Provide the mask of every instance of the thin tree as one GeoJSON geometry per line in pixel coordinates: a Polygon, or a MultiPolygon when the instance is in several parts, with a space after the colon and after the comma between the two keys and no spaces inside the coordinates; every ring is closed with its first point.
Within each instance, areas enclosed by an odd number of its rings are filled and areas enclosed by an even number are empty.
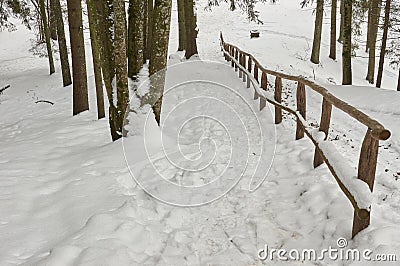
{"type": "Polygon", "coordinates": [[[170,27],[172,0],[156,0],[155,3],[153,12],[152,33],[152,43],[150,57],[150,61],[149,72],[151,76],[157,73],[156,80],[152,79],[150,93],[156,96],[156,100],[152,107],[156,121],[160,126],[160,119],[162,103],[162,95],[164,90],[165,78],[165,74],[167,63],[169,39],[170,27]]]}
{"type": "Polygon", "coordinates": [[[185,18],[185,0],[177,0],[178,10],[178,20],[179,36],[179,40],[178,51],[182,51],[185,50],[186,44],[186,37],[185,18]]]}
{"type": "Polygon", "coordinates": [[[69,26],[72,60],[73,84],[73,115],[76,115],[84,111],[89,110],[86,67],[85,52],[83,31],[82,18],[82,10],[81,1],[73,0],[67,0],[68,12],[69,26]]]}
{"type": "Polygon", "coordinates": [[[129,101],[128,78],[127,66],[126,53],[127,55],[126,46],[126,24],[125,1],[123,0],[113,0],[114,8],[114,30],[115,34],[114,39],[115,70],[116,74],[117,105],[118,119],[117,132],[120,137],[125,136],[125,133],[123,127],[126,112],[128,108],[129,101]]]}
{"type": "Polygon", "coordinates": [[[197,38],[196,22],[196,18],[194,12],[194,1],[192,0],[186,0],[185,3],[185,8],[184,12],[185,16],[185,28],[186,34],[185,41],[186,39],[185,51],[186,49],[185,55],[186,59],[188,59],[192,56],[198,53],[196,40],[197,38]]]}
{"type": "Polygon", "coordinates": [[[51,0],[50,0],[50,4],[48,0],[49,20],[49,25],[50,35],[51,39],[56,40],[57,40],[58,36],[57,35],[57,26],[55,9],[54,2],[55,1],[51,0]]]}
{"type": "Polygon", "coordinates": [[[343,12],[344,6],[344,0],[340,0],[340,29],[338,41],[340,43],[344,42],[343,41],[343,32],[344,16],[344,10],[343,12]]]}
{"type": "Polygon", "coordinates": [[[372,30],[372,27],[371,27],[373,23],[372,22],[372,0],[368,0],[368,15],[367,30],[367,34],[366,47],[365,52],[368,52],[370,45],[370,38],[372,30]]]}
{"type": "Polygon", "coordinates": [[[352,65],[351,61],[352,49],[352,0],[343,0],[343,37],[342,60],[342,85],[352,85],[352,65]]]}
{"type": "Polygon", "coordinates": [[[57,33],[60,57],[62,74],[63,84],[64,87],[72,84],[69,61],[68,57],[68,53],[64,28],[63,16],[60,3],[60,0],[51,0],[52,3],[53,1],[54,12],[56,20],[57,33]]]}
{"type": "Polygon", "coordinates": [[[387,42],[388,36],[388,32],[390,24],[390,16],[391,4],[391,0],[386,0],[385,11],[384,23],[383,28],[383,33],[381,49],[380,54],[379,64],[377,78],[376,87],[380,88],[381,87],[382,79],[386,49],[387,42]]]}
{"type": "Polygon", "coordinates": [[[324,0],[317,0],[316,17],[315,19],[314,32],[313,44],[311,58],[311,62],[315,64],[319,64],[320,50],[321,43],[322,25],[323,20],[324,4],[324,0]]]}
{"type": "Polygon", "coordinates": [[[52,75],[55,71],[53,56],[52,51],[52,47],[51,45],[50,34],[47,19],[46,9],[45,5],[44,0],[39,0],[39,4],[41,20],[43,27],[43,31],[46,43],[47,52],[48,56],[50,72],[50,75],[52,75]]]}
{"type": "Polygon", "coordinates": [[[132,78],[134,76],[138,74],[140,70],[143,65],[143,55],[144,43],[143,39],[144,19],[144,0],[129,0],[129,4],[128,33],[127,52],[128,60],[128,76],[132,78]]]}
{"type": "Polygon", "coordinates": [[[330,37],[330,52],[329,57],[334,60],[336,59],[336,27],[337,9],[337,0],[332,0],[331,13],[331,18],[330,37]]]}
{"type": "Polygon", "coordinates": [[[104,118],[105,116],[104,99],[102,77],[101,68],[100,49],[99,44],[100,46],[100,40],[98,32],[98,27],[99,21],[94,4],[94,0],[87,0],[86,2],[87,6],[89,25],[91,43],[92,57],[93,62],[95,83],[96,91],[96,98],[98,119],[104,118]]]}
{"type": "Polygon", "coordinates": [[[368,46],[369,52],[368,69],[366,79],[367,80],[372,84],[374,83],[375,69],[376,43],[380,12],[380,0],[371,0],[371,18],[368,22],[370,25],[370,29],[368,33],[369,37],[369,42],[368,46]]]}

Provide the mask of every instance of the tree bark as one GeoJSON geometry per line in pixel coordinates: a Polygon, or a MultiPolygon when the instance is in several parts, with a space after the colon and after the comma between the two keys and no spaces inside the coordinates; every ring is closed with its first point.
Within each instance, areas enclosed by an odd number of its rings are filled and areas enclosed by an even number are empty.
{"type": "Polygon", "coordinates": [[[316,16],[315,20],[314,33],[313,44],[311,58],[311,62],[315,64],[319,64],[320,50],[321,43],[322,25],[323,20],[324,4],[324,0],[317,0],[316,16]]]}
{"type": "Polygon", "coordinates": [[[48,56],[50,72],[50,75],[52,75],[55,71],[53,56],[52,51],[52,47],[50,38],[50,34],[47,19],[46,10],[44,0],[39,0],[39,4],[41,19],[43,27],[43,31],[45,36],[46,45],[48,56]]]}
{"type": "Polygon", "coordinates": [[[185,50],[186,42],[186,37],[185,18],[185,0],[177,0],[178,10],[178,17],[179,37],[179,42],[178,51],[182,51],[185,50]]]}
{"type": "Polygon", "coordinates": [[[189,59],[193,55],[198,53],[196,40],[197,36],[196,23],[196,18],[194,12],[194,1],[192,0],[186,0],[185,3],[185,12],[184,10],[185,16],[186,44],[185,51],[186,49],[185,55],[186,59],[189,59]]]}
{"type": "Polygon", "coordinates": [[[54,13],[56,20],[57,32],[59,49],[61,65],[63,84],[64,87],[68,86],[72,84],[70,69],[66,40],[64,28],[63,16],[60,3],[60,0],[52,0],[54,9],[54,13]]]}
{"type": "Polygon", "coordinates": [[[147,25],[147,30],[146,49],[146,58],[144,59],[148,60],[150,59],[150,55],[152,50],[152,39],[153,21],[153,0],[147,0],[147,18],[148,16],[147,25]]]}
{"type": "Polygon", "coordinates": [[[57,25],[56,14],[54,6],[54,1],[52,0],[50,0],[50,2],[47,6],[47,7],[49,10],[49,24],[50,38],[56,41],[57,39],[57,25]]]}
{"type": "MultiPolygon", "coordinates": [[[[128,77],[127,66],[126,53],[127,55],[126,46],[126,19],[125,4],[124,0],[113,0],[114,8],[114,45],[115,65],[116,79],[117,101],[117,112],[118,116],[117,125],[117,133],[120,137],[125,136],[125,133],[123,127],[125,119],[125,115],[127,111],[129,102],[128,77]]],[[[140,39],[143,36],[139,36],[140,39]]]]}
{"type": "Polygon", "coordinates": [[[372,7],[371,9],[372,4],[372,0],[368,0],[368,16],[367,29],[367,33],[366,48],[365,52],[368,52],[370,45],[370,36],[372,31],[371,28],[372,22],[371,24],[372,14],[372,7]]]}
{"type": "Polygon", "coordinates": [[[397,86],[397,91],[400,91],[400,67],[399,69],[398,81],[397,86]]]}
{"type": "Polygon", "coordinates": [[[156,121],[160,126],[160,119],[162,103],[162,95],[164,90],[165,78],[165,73],[167,65],[168,51],[170,27],[172,0],[156,0],[155,3],[153,12],[152,39],[153,40],[151,48],[149,72],[151,77],[152,76],[157,73],[156,77],[152,78],[150,91],[151,97],[156,97],[155,102],[152,107],[156,121]]]}
{"type": "Polygon", "coordinates": [[[380,0],[371,0],[371,20],[368,22],[372,24],[368,27],[370,27],[369,38],[369,52],[368,69],[366,79],[367,80],[372,84],[374,83],[375,69],[376,43],[378,28],[380,9],[379,4],[380,0]]]}
{"type": "Polygon", "coordinates": [[[344,42],[343,41],[343,32],[344,16],[344,0],[340,0],[340,29],[338,41],[340,43],[344,42]]]}
{"type": "Polygon", "coordinates": [[[146,0],[144,2],[143,21],[143,64],[146,64],[148,55],[147,54],[148,49],[147,46],[148,25],[148,1],[146,0]]]}
{"type": "Polygon", "coordinates": [[[86,0],[87,5],[88,15],[91,42],[92,58],[93,62],[95,83],[96,91],[96,98],[98,119],[101,119],[105,117],[104,99],[102,77],[101,70],[100,47],[99,49],[100,40],[99,35],[97,31],[98,27],[98,17],[96,16],[96,12],[93,0],[86,0]]]}
{"type": "Polygon", "coordinates": [[[57,40],[57,28],[56,15],[54,3],[54,0],[50,0],[49,11],[49,27],[51,39],[56,40],[57,40]]]}
{"type": "Polygon", "coordinates": [[[89,110],[88,98],[87,77],[86,69],[85,52],[83,31],[82,18],[82,10],[81,1],[71,0],[67,1],[68,8],[68,12],[69,26],[72,60],[73,84],[73,115],[76,115],[84,111],[89,110]]]}
{"type": "Polygon", "coordinates": [[[352,0],[342,0],[343,2],[343,37],[342,60],[342,85],[352,85],[352,68],[351,64],[352,38],[352,0]]]}
{"type": "Polygon", "coordinates": [[[332,0],[331,13],[331,19],[330,38],[330,52],[329,57],[334,60],[336,59],[336,26],[337,8],[337,0],[332,0]]]}
{"type": "Polygon", "coordinates": [[[97,16],[99,19],[99,25],[98,31],[101,42],[100,51],[101,65],[104,83],[106,89],[109,106],[109,119],[110,131],[112,139],[115,140],[119,139],[120,137],[117,130],[118,119],[118,115],[117,108],[114,104],[114,97],[118,97],[114,93],[112,85],[112,81],[115,75],[114,50],[114,46],[112,38],[113,34],[111,33],[114,31],[113,26],[114,23],[112,19],[114,16],[112,1],[98,1],[94,1],[96,9],[97,16]]]}
{"type": "Polygon", "coordinates": [[[144,0],[129,0],[129,8],[128,31],[128,41],[127,46],[128,54],[128,76],[132,78],[134,76],[138,74],[140,70],[143,65],[143,53],[144,45],[143,38],[144,4],[144,0]]]}
{"type": "Polygon", "coordinates": [[[380,88],[381,86],[383,73],[384,63],[386,51],[387,40],[388,36],[388,32],[390,24],[390,16],[391,4],[391,0],[386,0],[385,13],[384,21],[383,34],[381,49],[380,54],[379,64],[377,78],[376,87],[380,88]]]}

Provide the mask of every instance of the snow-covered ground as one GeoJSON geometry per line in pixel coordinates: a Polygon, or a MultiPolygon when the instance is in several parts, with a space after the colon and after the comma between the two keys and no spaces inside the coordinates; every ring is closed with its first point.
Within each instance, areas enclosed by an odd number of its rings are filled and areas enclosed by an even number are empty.
{"type": "MultiPolygon", "coordinates": [[[[198,10],[200,59],[216,61],[203,63],[193,60],[179,65],[180,55],[175,53],[177,46],[176,7],[174,7],[170,51],[170,65],[174,65],[167,75],[167,87],[171,89],[171,96],[166,95],[164,109],[165,121],[162,140],[152,117],[146,122],[147,108],[130,116],[130,137],[111,144],[107,120],[96,120],[93,75],[89,78],[91,111],[72,117],[71,87],[62,88],[60,71],[49,78],[46,59],[33,57],[28,51],[32,35],[21,27],[16,33],[0,32],[0,85],[12,85],[0,97],[0,265],[229,265],[288,264],[277,260],[262,262],[257,256],[261,248],[312,249],[337,248],[337,240],[342,237],[348,240],[348,248],[371,249],[374,255],[381,253],[396,254],[400,260],[400,160],[400,114],[397,107],[400,97],[396,91],[370,88],[364,79],[366,62],[359,59],[354,60],[354,82],[358,87],[334,86],[340,83],[340,59],[336,62],[327,58],[328,26],[324,30],[321,64],[317,67],[309,62],[313,20],[312,9],[302,10],[296,0],[283,0],[277,3],[258,6],[264,25],[249,24],[239,11],[231,12],[224,3],[210,12],[204,10],[206,0],[199,3],[198,10]],[[392,131],[392,138],[381,143],[372,210],[371,226],[351,241],[352,207],[338,187],[326,166],[312,169],[313,145],[306,139],[294,141],[295,121],[287,115],[282,125],[274,127],[269,107],[260,112],[251,92],[223,59],[219,44],[219,34],[222,29],[227,42],[231,42],[252,53],[270,68],[308,77],[328,86],[333,93],[356,106],[381,122],[392,131]],[[258,28],[262,37],[250,41],[248,30],[258,28]],[[173,183],[184,184],[185,191],[174,190],[173,183]],[[179,167],[196,167],[195,171],[178,171],[179,167]],[[49,100],[55,104],[34,103],[38,100],[49,100]],[[180,207],[175,205],[202,205],[195,207],[180,207]],[[161,144],[165,144],[165,153],[160,153],[161,144]],[[153,164],[147,159],[146,149],[151,156],[153,164]],[[248,191],[259,184],[259,188],[253,192],[248,191]]],[[[330,139],[353,167],[357,167],[360,145],[366,129],[342,112],[334,109],[330,139]]],[[[307,113],[311,121],[319,121],[321,98],[308,90],[307,113]]],[[[307,265],[347,265],[356,262],[325,259],[321,261],[293,262],[307,265]]],[[[294,104],[294,84],[284,83],[285,103],[294,104]]],[[[386,70],[382,87],[395,88],[395,71],[386,70]]]]}

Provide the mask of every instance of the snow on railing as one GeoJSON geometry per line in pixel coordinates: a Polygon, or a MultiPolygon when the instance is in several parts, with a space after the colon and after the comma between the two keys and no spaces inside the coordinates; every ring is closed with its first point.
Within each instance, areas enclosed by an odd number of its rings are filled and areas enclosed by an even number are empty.
{"type": "Polygon", "coordinates": [[[225,59],[230,62],[244,82],[247,78],[247,87],[254,86],[254,100],[260,99],[260,111],[264,108],[267,102],[275,106],[275,124],[282,123],[282,110],[283,110],[297,117],[296,140],[303,138],[305,133],[315,146],[314,168],[325,162],[339,186],[351,203],[354,209],[352,237],[370,225],[370,214],[372,198],[372,192],[374,183],[378,153],[379,141],[388,139],[391,134],[384,126],[361,111],[336,97],[323,87],[300,76],[293,76],[264,68],[251,54],[245,52],[233,45],[225,42],[221,32],[221,46],[225,59]],[[340,154],[331,142],[327,141],[331,116],[332,105],[341,110],[357,120],[368,128],[367,132],[362,144],[358,167],[358,171],[349,166],[346,159],[340,154]],[[306,120],[306,94],[305,85],[320,94],[323,98],[320,126],[318,130],[309,126],[306,120]],[[298,82],[296,95],[297,111],[282,104],[282,79],[298,82]],[[267,75],[275,76],[275,83],[274,96],[267,92],[267,75]],[[259,82],[259,74],[261,70],[261,82],[259,82]],[[247,69],[246,66],[246,56],[247,58],[247,69]]]}

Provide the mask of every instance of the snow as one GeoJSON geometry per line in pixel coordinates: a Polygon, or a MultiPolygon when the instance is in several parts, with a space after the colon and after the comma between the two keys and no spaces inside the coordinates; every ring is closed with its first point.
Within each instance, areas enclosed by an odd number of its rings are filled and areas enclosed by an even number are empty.
{"type": "MultiPolygon", "coordinates": [[[[354,60],[354,81],[357,86],[345,87],[332,85],[340,83],[340,59],[336,62],[327,58],[328,31],[324,27],[324,43],[321,54],[322,64],[315,66],[308,62],[313,20],[312,10],[301,10],[297,1],[287,0],[274,4],[258,5],[264,25],[249,24],[239,11],[231,12],[224,3],[210,12],[204,10],[205,1],[200,1],[197,9],[200,32],[198,42],[201,61],[195,59],[185,62],[175,51],[177,47],[176,9],[174,5],[167,87],[171,93],[165,96],[163,131],[158,130],[149,108],[145,106],[136,114],[130,114],[129,137],[112,144],[107,120],[97,120],[93,75],[89,79],[90,110],[72,118],[72,86],[62,88],[59,66],[55,75],[48,77],[47,58],[35,58],[28,51],[32,35],[21,26],[17,32],[0,32],[0,85],[12,85],[0,97],[0,238],[4,244],[0,246],[0,265],[257,265],[262,263],[257,257],[258,250],[266,245],[273,248],[313,248],[320,250],[329,246],[337,247],[336,242],[339,237],[347,238],[349,248],[371,249],[373,254],[384,253],[400,254],[400,187],[399,183],[400,117],[397,109],[399,94],[393,90],[396,78],[395,73],[386,69],[383,86],[390,90],[370,88],[364,79],[366,61],[361,59],[354,60]],[[252,101],[253,94],[224,60],[219,45],[219,30],[224,32],[225,39],[252,53],[268,68],[311,78],[327,87],[333,94],[359,108],[391,130],[392,136],[389,140],[380,142],[380,152],[371,209],[371,225],[351,240],[353,209],[325,165],[312,169],[314,146],[306,138],[294,141],[296,120],[285,114],[282,125],[274,126],[270,106],[259,112],[258,101],[252,101]],[[249,29],[260,30],[260,39],[249,39],[249,29]],[[38,100],[50,100],[56,104],[34,103],[38,100]],[[181,168],[196,167],[183,175],[181,168]],[[184,191],[178,191],[176,184],[184,184],[184,191]],[[204,168],[200,179],[198,171],[204,168]]],[[[359,151],[366,128],[344,113],[334,108],[328,140],[347,162],[347,172],[354,172],[358,164],[359,151]]],[[[320,117],[321,97],[307,89],[307,119],[317,125],[320,117]]],[[[148,81],[142,80],[148,71],[145,67],[140,74],[140,83],[130,82],[131,91],[143,96],[148,90],[148,81]]],[[[285,103],[293,107],[295,85],[286,81],[283,87],[285,103]]],[[[302,261],[303,265],[357,265],[356,262],[326,260],[322,262],[302,261]]],[[[285,263],[275,260],[265,261],[265,265],[285,263]]],[[[132,101],[134,107],[140,104],[132,101]]]]}

